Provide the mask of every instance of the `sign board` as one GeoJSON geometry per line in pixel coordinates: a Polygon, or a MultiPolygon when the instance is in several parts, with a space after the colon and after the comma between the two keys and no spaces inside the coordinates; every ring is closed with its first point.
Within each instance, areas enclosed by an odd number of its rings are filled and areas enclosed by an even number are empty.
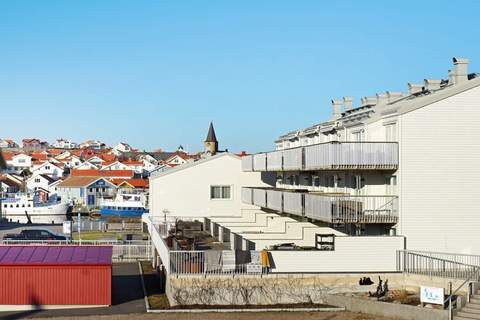
{"type": "Polygon", "coordinates": [[[420,293],[420,300],[422,303],[426,303],[442,305],[444,304],[444,289],[442,288],[428,287],[421,286],[420,293]]]}
{"type": "Polygon", "coordinates": [[[64,221],[63,224],[63,234],[64,234],[70,237],[72,232],[72,222],[70,221],[64,221]]]}

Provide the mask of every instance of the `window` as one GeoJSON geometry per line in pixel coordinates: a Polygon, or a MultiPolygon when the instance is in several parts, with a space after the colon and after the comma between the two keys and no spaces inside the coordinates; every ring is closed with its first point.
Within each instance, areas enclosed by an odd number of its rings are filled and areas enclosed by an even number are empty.
{"type": "Polygon", "coordinates": [[[35,178],[35,183],[40,183],[40,179],[39,178],[35,178]]]}
{"type": "Polygon", "coordinates": [[[19,158],[18,163],[24,163],[27,161],[24,159],[20,159],[19,158]]]}
{"type": "Polygon", "coordinates": [[[324,251],[334,251],[335,249],[335,235],[333,234],[316,234],[316,242],[315,246],[317,250],[324,251]]]}
{"type": "Polygon", "coordinates": [[[366,141],[365,140],[365,132],[363,129],[355,132],[352,132],[352,137],[353,141],[358,142],[366,141]]]}
{"type": "Polygon", "coordinates": [[[211,186],[210,189],[210,198],[213,199],[231,199],[231,186],[211,186]]]}
{"type": "Polygon", "coordinates": [[[384,124],[385,130],[385,140],[388,142],[392,142],[397,141],[397,128],[396,123],[390,123],[385,125],[384,124]]]}

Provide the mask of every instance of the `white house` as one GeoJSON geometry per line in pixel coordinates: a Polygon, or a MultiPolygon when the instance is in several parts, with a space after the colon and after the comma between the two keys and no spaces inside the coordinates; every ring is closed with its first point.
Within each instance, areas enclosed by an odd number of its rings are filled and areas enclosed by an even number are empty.
{"type": "Polygon", "coordinates": [[[96,170],[100,168],[93,164],[88,161],[86,161],[78,165],[75,169],[80,170],[96,170]]]}
{"type": "Polygon", "coordinates": [[[332,117],[326,121],[282,135],[276,142],[276,150],[244,158],[243,169],[247,172],[277,172],[277,188],[265,191],[253,188],[255,199],[248,198],[247,202],[266,208],[293,214],[336,226],[351,234],[366,235],[391,233],[406,236],[406,249],[458,253],[480,254],[480,217],[477,213],[477,200],[480,193],[480,172],[477,167],[480,162],[480,79],[477,73],[468,73],[468,59],[453,58],[453,67],[446,79],[427,79],[419,83],[409,83],[407,92],[384,92],[372,97],[362,97],[360,105],[354,106],[352,97],[332,100],[332,117]],[[267,203],[261,196],[266,192],[267,203]]]}
{"type": "Polygon", "coordinates": [[[128,144],[123,142],[119,142],[116,146],[113,147],[113,153],[118,156],[119,155],[126,152],[131,152],[132,150],[131,146],[128,144]]]}
{"type": "Polygon", "coordinates": [[[250,205],[243,204],[241,200],[241,191],[243,186],[255,185],[259,187],[269,186],[261,178],[261,174],[256,172],[241,172],[241,158],[231,153],[222,153],[191,163],[184,164],[163,172],[155,172],[150,178],[150,215],[163,218],[166,213],[170,217],[189,217],[236,216],[240,216],[242,209],[255,208],[250,205]]]}
{"type": "Polygon", "coordinates": [[[105,148],[106,146],[106,144],[98,140],[87,140],[79,145],[78,147],[81,149],[86,148],[91,148],[97,150],[101,150],[105,148]]]}
{"type": "Polygon", "coordinates": [[[9,148],[17,148],[19,147],[17,143],[14,141],[10,139],[0,139],[0,148],[4,148],[2,149],[9,148]]]}
{"type": "Polygon", "coordinates": [[[40,190],[42,189],[49,192],[50,193],[56,193],[55,191],[56,185],[61,182],[61,180],[45,174],[36,174],[38,175],[33,175],[29,178],[26,181],[26,183],[28,190],[33,191],[40,190]]]}
{"type": "MultiPolygon", "coordinates": [[[[70,168],[77,168],[83,164],[82,160],[78,157],[74,155],[72,155],[72,156],[64,158],[63,157],[60,161],[67,167],[70,168]]],[[[93,169],[88,166],[86,167],[89,169],[93,169]]]]}
{"type": "Polygon", "coordinates": [[[62,139],[57,139],[53,144],[52,146],[55,148],[64,149],[74,149],[78,147],[78,144],[67,139],[60,138],[62,139]]]}
{"type": "Polygon", "coordinates": [[[83,163],[89,162],[87,163],[89,163],[97,167],[97,168],[101,168],[104,162],[104,160],[98,156],[93,156],[83,163]]]}
{"type": "Polygon", "coordinates": [[[31,170],[32,168],[32,157],[23,153],[12,155],[11,159],[6,159],[7,166],[7,170],[9,171],[16,172],[20,172],[23,170],[27,169],[31,170]]]}
{"type": "Polygon", "coordinates": [[[132,170],[129,166],[119,161],[114,161],[114,162],[102,165],[101,170],[132,170]]]}
{"type": "Polygon", "coordinates": [[[63,167],[50,161],[46,161],[42,163],[33,167],[32,174],[33,176],[42,174],[44,175],[48,175],[52,177],[60,177],[63,175],[64,171],[63,167]]]}
{"type": "Polygon", "coordinates": [[[144,168],[142,169],[148,172],[151,172],[157,168],[157,165],[151,162],[146,159],[142,159],[144,160],[141,160],[143,164],[142,168],[144,168]]]}

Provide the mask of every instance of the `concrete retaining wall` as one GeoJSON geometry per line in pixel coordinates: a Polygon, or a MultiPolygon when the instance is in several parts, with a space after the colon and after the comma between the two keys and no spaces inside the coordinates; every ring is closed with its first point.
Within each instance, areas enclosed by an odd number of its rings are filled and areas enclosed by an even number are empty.
{"type": "Polygon", "coordinates": [[[395,318],[407,320],[448,320],[448,312],[445,310],[440,310],[407,305],[381,302],[357,298],[338,295],[339,296],[329,295],[324,298],[325,302],[330,305],[343,307],[349,311],[364,313],[375,315],[395,318]]]}
{"type": "MultiPolygon", "coordinates": [[[[193,276],[169,277],[165,289],[171,305],[193,305],[197,304],[218,305],[225,305],[232,304],[237,305],[256,304],[261,305],[307,303],[324,303],[324,299],[327,294],[375,291],[377,285],[367,286],[360,286],[358,282],[360,277],[366,276],[370,277],[376,281],[378,274],[348,274],[303,275],[267,275],[262,277],[242,276],[217,276],[213,277],[193,276]]],[[[403,274],[380,274],[382,280],[389,279],[390,288],[400,288],[403,284],[403,274]]]]}

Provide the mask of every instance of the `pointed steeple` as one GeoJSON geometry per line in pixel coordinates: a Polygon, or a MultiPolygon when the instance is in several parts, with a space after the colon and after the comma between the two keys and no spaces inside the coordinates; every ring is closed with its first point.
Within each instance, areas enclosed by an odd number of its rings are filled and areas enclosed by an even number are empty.
{"type": "Polygon", "coordinates": [[[204,140],[205,153],[213,155],[217,153],[218,151],[218,143],[213,125],[211,121],[209,128],[207,136],[205,142],[204,140]]]}
{"type": "Polygon", "coordinates": [[[218,142],[216,137],[215,132],[213,125],[213,122],[211,122],[209,128],[207,136],[205,142],[218,142]]]}

